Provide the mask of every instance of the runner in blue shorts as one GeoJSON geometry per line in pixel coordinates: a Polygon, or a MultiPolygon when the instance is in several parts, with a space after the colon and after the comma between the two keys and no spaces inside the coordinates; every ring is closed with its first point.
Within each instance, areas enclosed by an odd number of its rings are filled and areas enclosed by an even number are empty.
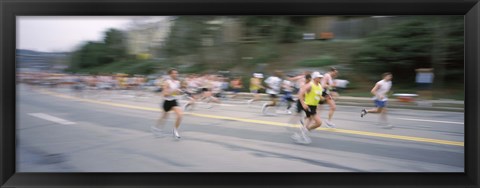
{"type": "Polygon", "coordinates": [[[364,117],[366,114],[371,113],[380,113],[380,115],[379,124],[383,125],[385,129],[386,128],[393,128],[393,126],[389,124],[387,119],[386,112],[387,111],[386,107],[388,99],[387,96],[391,88],[392,84],[391,79],[392,81],[393,76],[391,73],[387,72],[382,75],[383,79],[377,82],[371,91],[371,93],[375,96],[373,97],[376,108],[368,110],[364,109],[361,112],[361,117],[364,117]]]}

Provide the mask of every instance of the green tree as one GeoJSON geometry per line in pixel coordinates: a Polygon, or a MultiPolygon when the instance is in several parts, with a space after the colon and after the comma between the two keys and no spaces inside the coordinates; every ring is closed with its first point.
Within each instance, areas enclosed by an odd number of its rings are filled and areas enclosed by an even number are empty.
{"type": "Polygon", "coordinates": [[[434,29],[435,36],[434,47],[432,50],[432,65],[435,69],[436,78],[435,80],[439,87],[443,87],[444,82],[463,83],[464,79],[464,20],[463,16],[451,16],[447,17],[436,17],[436,19],[432,19],[435,26],[434,29]]]}
{"type": "Polygon", "coordinates": [[[71,70],[83,69],[88,68],[106,65],[122,59],[127,56],[126,51],[126,46],[125,35],[121,30],[110,29],[105,32],[105,36],[103,42],[98,42],[90,41],[86,43],[73,53],[72,57],[70,62],[71,70]]]}
{"type": "Polygon", "coordinates": [[[107,48],[106,52],[106,56],[113,61],[117,61],[121,59],[126,57],[127,53],[127,48],[126,37],[124,33],[122,31],[114,29],[110,29],[105,33],[104,42],[107,48]]]}
{"type": "Polygon", "coordinates": [[[212,17],[204,16],[180,16],[175,18],[173,26],[171,28],[169,36],[166,41],[164,49],[167,56],[172,57],[197,53],[202,44],[203,35],[208,33],[206,21],[210,20],[212,17]]]}
{"type": "Polygon", "coordinates": [[[274,42],[275,43],[292,43],[296,41],[301,38],[300,28],[304,26],[308,17],[300,16],[294,17],[280,16],[282,17],[274,16],[248,16],[243,18],[243,25],[245,28],[245,35],[253,37],[261,37],[265,40],[274,42]]]}
{"type": "MultiPolygon", "coordinates": [[[[401,75],[402,79],[398,79],[397,82],[414,83],[416,68],[435,67],[444,69],[438,65],[445,64],[446,72],[454,72],[463,69],[463,22],[461,17],[456,17],[452,16],[447,18],[425,17],[417,17],[406,20],[374,33],[367,37],[363,46],[359,52],[354,55],[354,61],[359,69],[366,70],[372,73],[379,74],[383,72],[392,72],[396,75],[401,75]]],[[[436,76],[443,76],[444,73],[438,74],[435,72],[436,76]]]]}
{"type": "Polygon", "coordinates": [[[74,52],[71,63],[72,64],[72,68],[79,69],[92,67],[101,65],[110,62],[110,60],[105,56],[106,48],[104,44],[103,43],[95,42],[87,42],[86,44],[81,47],[78,51],[74,52]]]}

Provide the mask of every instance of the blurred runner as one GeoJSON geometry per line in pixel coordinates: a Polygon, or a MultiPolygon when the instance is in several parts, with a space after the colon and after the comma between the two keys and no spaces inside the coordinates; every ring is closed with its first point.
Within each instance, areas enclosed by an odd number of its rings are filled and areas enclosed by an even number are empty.
{"type": "Polygon", "coordinates": [[[213,96],[215,97],[217,102],[220,103],[220,98],[223,98],[224,94],[224,90],[222,88],[222,80],[220,76],[216,75],[212,75],[210,78],[211,85],[212,95],[213,96]]]}
{"type": "Polygon", "coordinates": [[[134,86],[133,88],[135,91],[135,98],[141,97],[145,96],[144,91],[143,93],[144,86],[146,82],[146,78],[142,75],[137,75],[133,78],[136,78],[132,81],[134,82],[134,86]]]}
{"type": "Polygon", "coordinates": [[[208,109],[212,108],[213,106],[212,102],[217,103],[221,103],[219,99],[215,96],[219,96],[222,92],[221,87],[221,82],[217,80],[215,75],[206,75],[199,77],[195,78],[193,77],[189,79],[186,84],[188,89],[183,91],[187,96],[188,101],[183,107],[184,110],[192,110],[197,102],[205,103],[204,107],[208,109]]]}
{"type": "MultiPolygon", "coordinates": [[[[202,87],[202,96],[200,100],[201,100],[207,103],[213,102],[218,103],[220,103],[220,101],[215,95],[219,93],[220,91],[221,85],[218,85],[215,79],[216,76],[212,75],[206,75],[201,87],[202,87]]],[[[210,108],[214,106],[209,105],[209,109],[210,108]]]]}
{"type": "Polygon", "coordinates": [[[335,82],[332,80],[338,75],[338,71],[335,67],[331,67],[329,72],[325,73],[323,78],[321,81],[321,85],[324,87],[322,95],[325,99],[327,104],[329,105],[329,109],[328,118],[326,121],[326,126],[330,128],[335,128],[335,124],[332,122],[332,118],[334,113],[336,109],[336,106],[335,101],[333,95],[335,95],[335,82]]]}
{"type": "Polygon", "coordinates": [[[182,109],[178,106],[177,97],[180,92],[180,82],[177,78],[179,72],[175,69],[168,70],[169,78],[164,81],[162,92],[164,99],[163,105],[162,106],[164,111],[162,115],[158,120],[156,125],[151,127],[153,133],[158,136],[163,136],[163,132],[165,121],[168,116],[169,111],[173,110],[176,115],[176,119],[175,124],[173,130],[173,134],[175,138],[179,139],[180,137],[178,131],[182,118],[182,109]]]}
{"type": "MultiPolygon", "coordinates": [[[[311,74],[313,74],[309,71],[305,71],[304,73],[299,75],[292,78],[290,79],[295,82],[295,86],[294,91],[297,95],[298,98],[298,95],[300,90],[304,85],[308,84],[312,81],[311,74]]],[[[296,103],[297,107],[297,112],[294,117],[291,118],[289,122],[295,122],[299,120],[302,125],[304,121],[303,116],[302,118],[298,118],[302,115],[300,115],[303,110],[300,100],[297,98],[296,103]]]]}
{"type": "Polygon", "coordinates": [[[283,80],[282,87],[284,94],[283,98],[282,96],[282,101],[286,103],[287,103],[287,107],[286,112],[289,114],[293,113],[290,110],[292,106],[292,103],[294,103],[293,95],[292,95],[294,88],[294,83],[290,80],[294,77],[292,75],[288,75],[288,79],[283,80]]]}
{"type": "Polygon", "coordinates": [[[194,75],[189,75],[185,80],[186,87],[184,91],[183,91],[187,96],[188,102],[184,104],[183,108],[185,111],[193,109],[194,106],[196,101],[201,93],[200,94],[199,85],[197,79],[194,75]]]}
{"type": "MultiPolygon", "coordinates": [[[[304,126],[304,119],[302,119],[307,117],[303,115],[302,116],[302,112],[305,112],[299,99],[297,99],[295,103],[296,103],[297,107],[295,115],[290,118],[289,123],[291,124],[295,124],[296,122],[300,122],[300,128],[302,136],[304,140],[302,142],[298,133],[294,133],[294,135],[292,135],[292,138],[296,141],[302,143],[308,143],[310,142],[304,126]]],[[[304,76],[304,83],[300,85],[302,86],[305,85],[311,82],[311,74],[307,74],[305,75],[304,76]]]]}
{"type": "Polygon", "coordinates": [[[263,78],[263,74],[259,73],[254,73],[252,77],[251,79],[250,77],[250,88],[249,86],[250,91],[254,96],[253,98],[247,101],[248,104],[252,104],[251,103],[260,99],[260,97],[259,93],[260,89],[264,89],[264,86],[262,85],[262,81],[261,79],[263,78]]]}
{"type": "Polygon", "coordinates": [[[376,108],[368,110],[364,109],[361,112],[361,117],[364,117],[366,114],[371,113],[380,113],[379,124],[384,126],[384,128],[392,128],[394,127],[388,123],[386,112],[387,112],[386,105],[388,100],[387,95],[391,88],[392,84],[391,79],[392,81],[393,75],[389,72],[382,74],[383,79],[377,82],[371,91],[371,93],[375,96],[373,97],[376,108]]]}
{"type": "MultiPolygon", "coordinates": [[[[307,134],[308,132],[317,128],[322,125],[322,121],[319,114],[316,112],[319,102],[322,98],[322,93],[323,89],[320,83],[321,78],[323,77],[319,72],[312,73],[312,80],[309,84],[305,84],[300,90],[298,95],[302,108],[305,112],[307,120],[301,127],[302,131],[302,135],[305,143],[311,143],[310,139],[307,134]]],[[[295,134],[291,137],[296,141],[300,141],[300,137],[298,137],[298,134],[295,134]]]]}
{"type": "Polygon", "coordinates": [[[238,93],[240,92],[243,87],[242,80],[241,82],[241,77],[237,77],[233,79],[230,83],[230,87],[231,87],[234,94],[231,98],[232,98],[232,99],[237,97],[238,93]]]}
{"type": "Polygon", "coordinates": [[[269,77],[265,80],[266,86],[266,93],[269,94],[270,99],[270,103],[265,103],[262,107],[262,113],[266,114],[265,113],[267,108],[272,107],[277,105],[278,96],[280,93],[280,92],[282,85],[282,81],[281,76],[282,78],[282,72],[278,70],[276,70],[275,72],[274,70],[274,75],[269,77]]]}

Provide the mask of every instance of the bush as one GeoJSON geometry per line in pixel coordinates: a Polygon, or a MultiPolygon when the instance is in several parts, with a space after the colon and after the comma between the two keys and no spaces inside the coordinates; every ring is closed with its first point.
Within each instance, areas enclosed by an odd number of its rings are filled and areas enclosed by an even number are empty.
{"type": "Polygon", "coordinates": [[[157,70],[155,70],[157,63],[156,63],[152,61],[146,61],[144,62],[136,62],[130,66],[129,66],[127,71],[126,72],[126,73],[131,74],[150,74],[155,72],[157,70]]]}
{"type": "Polygon", "coordinates": [[[253,59],[249,60],[248,63],[250,65],[255,65],[264,63],[268,63],[273,61],[277,58],[279,57],[278,49],[274,46],[276,45],[270,41],[263,41],[261,42],[264,43],[259,46],[254,46],[250,47],[252,52],[252,53],[248,55],[253,57],[253,59]]]}
{"type": "Polygon", "coordinates": [[[300,62],[299,63],[300,66],[309,67],[319,67],[328,66],[336,64],[336,60],[334,57],[325,55],[317,58],[311,59],[307,59],[300,62]]]}

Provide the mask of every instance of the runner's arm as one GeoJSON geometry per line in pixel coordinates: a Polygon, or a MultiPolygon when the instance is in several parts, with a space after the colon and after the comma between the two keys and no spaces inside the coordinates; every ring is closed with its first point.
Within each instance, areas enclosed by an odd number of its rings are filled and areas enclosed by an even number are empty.
{"type": "Polygon", "coordinates": [[[305,94],[309,92],[310,92],[311,88],[311,85],[309,84],[307,84],[303,86],[302,87],[299,92],[298,94],[298,98],[300,102],[301,103],[303,108],[306,109],[305,107],[307,106],[305,102],[305,94]]]}
{"type": "Polygon", "coordinates": [[[336,81],[332,78],[331,77],[329,84],[330,86],[335,87],[337,86],[336,81]]]}
{"type": "Polygon", "coordinates": [[[377,92],[380,87],[380,84],[378,83],[377,82],[373,88],[372,87],[371,93],[375,96],[380,99],[383,99],[383,96],[377,96],[377,92]]]}
{"type": "Polygon", "coordinates": [[[305,77],[305,75],[300,75],[296,76],[292,78],[289,79],[292,81],[297,81],[305,77]]]}

